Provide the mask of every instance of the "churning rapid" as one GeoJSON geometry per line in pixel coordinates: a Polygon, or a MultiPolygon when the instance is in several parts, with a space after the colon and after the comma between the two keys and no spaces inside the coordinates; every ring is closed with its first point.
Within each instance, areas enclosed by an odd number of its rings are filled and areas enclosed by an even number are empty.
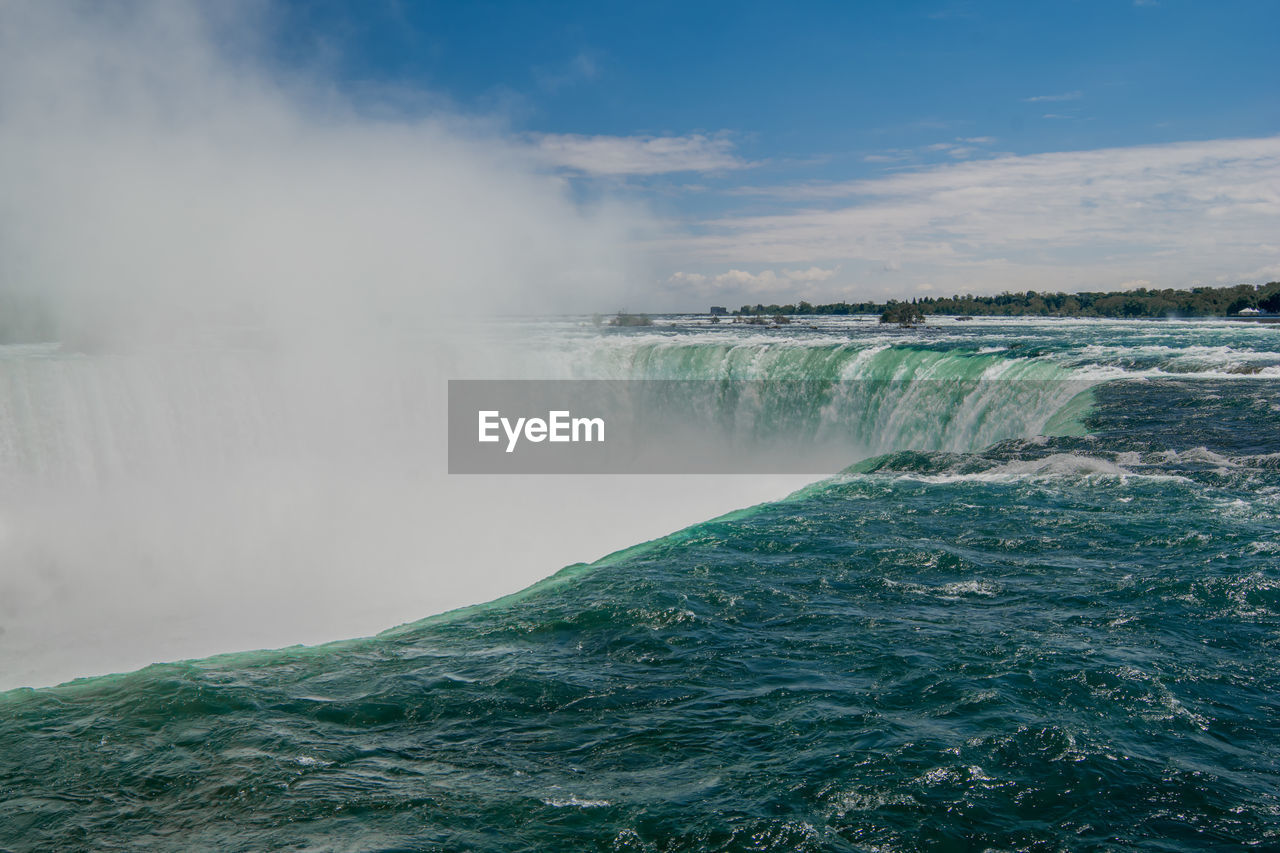
{"type": "MultiPolygon", "coordinates": [[[[1280,340],[1280,326],[1229,322],[935,321],[921,330],[886,329],[863,317],[768,329],[666,317],[650,328],[599,328],[576,319],[479,330],[490,341],[518,340],[519,357],[456,365],[455,375],[552,378],[885,380],[874,396],[822,397],[804,429],[848,438],[847,468],[784,499],[734,512],[560,572],[508,597],[428,618],[367,639],[150,666],[135,672],[0,694],[0,848],[172,850],[1057,850],[1131,848],[1189,851],[1280,846],[1280,340]]],[[[173,540],[200,536],[198,544],[150,551],[146,557],[252,561],[288,552],[318,515],[291,517],[281,492],[297,454],[337,458],[336,472],[301,488],[357,484],[370,459],[430,432],[434,400],[400,372],[391,389],[366,389],[380,414],[330,412],[326,389],[289,399],[245,352],[175,361],[7,350],[0,365],[0,463],[5,481],[5,561],[54,587],[95,553],[60,543],[53,500],[142,487],[173,540]],[[223,511],[213,532],[164,508],[175,469],[239,496],[223,479],[252,470],[275,504],[254,534],[231,548],[244,514],[223,511]],[[223,414],[219,427],[185,421],[179,393],[223,414]]],[[[343,571],[350,589],[392,552],[372,546],[385,525],[346,538],[325,532],[326,570],[343,571]]],[[[683,479],[621,479],[606,510],[621,519],[678,496],[683,479]]],[[[432,535],[415,542],[418,571],[429,577],[467,575],[466,552],[439,553],[432,535]]],[[[591,489],[590,478],[560,478],[548,503],[591,489]]],[[[34,602],[39,620],[59,620],[53,592],[34,602]]],[[[415,505],[412,522],[451,509],[442,501],[415,505]]],[[[730,419],[757,430],[770,413],[752,409],[730,419]]],[[[1,601],[6,625],[34,619],[1,601]]],[[[507,541],[510,562],[529,559],[522,541],[507,541]]],[[[407,481],[396,480],[395,500],[411,501],[407,481]]]]}

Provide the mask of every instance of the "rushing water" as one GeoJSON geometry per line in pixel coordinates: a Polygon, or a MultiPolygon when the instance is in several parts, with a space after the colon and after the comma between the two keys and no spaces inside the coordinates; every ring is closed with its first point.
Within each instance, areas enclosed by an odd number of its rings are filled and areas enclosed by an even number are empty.
{"type": "MultiPolygon", "coordinates": [[[[900,401],[827,414],[866,434],[867,452],[844,471],[781,500],[733,513],[559,573],[510,597],[414,623],[369,639],[168,664],[49,689],[0,693],[0,848],[14,850],[915,850],[1274,849],[1280,846],[1280,349],[1280,327],[1208,322],[971,321],[900,333],[862,321],[823,321],[775,331],[677,321],[676,327],[602,330],[565,320],[524,329],[529,358],[506,373],[555,377],[894,380],[900,401]],[[1083,381],[1088,392],[1019,394],[1019,379],[1083,381]]],[[[66,393],[47,404],[88,410],[57,440],[39,444],[8,415],[4,462],[17,474],[54,470],[85,480],[108,464],[109,442],[82,425],[129,415],[66,393]]],[[[184,434],[167,421],[164,439],[142,442],[147,454],[184,434]]],[[[254,440],[275,442],[287,431],[250,427],[254,440]]],[[[57,386],[26,375],[24,397],[57,386]]],[[[3,412],[21,408],[10,377],[3,412]]],[[[621,499],[617,513],[644,512],[621,499]]]]}

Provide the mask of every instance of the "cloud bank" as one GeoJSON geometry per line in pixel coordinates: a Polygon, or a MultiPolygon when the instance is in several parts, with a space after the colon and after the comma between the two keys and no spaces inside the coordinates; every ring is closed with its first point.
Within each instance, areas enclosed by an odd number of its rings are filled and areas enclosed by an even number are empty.
{"type": "MultiPolygon", "coordinates": [[[[1163,287],[1224,278],[1243,280],[1280,262],[1280,136],[1003,157],[903,172],[866,180],[757,189],[757,194],[774,199],[784,209],[767,215],[721,216],[701,224],[698,233],[672,235],[663,246],[678,268],[840,264],[844,273],[820,295],[901,295],[926,280],[943,292],[994,292],[1005,289],[1102,289],[1141,279],[1163,287]]],[[[783,287],[776,294],[785,300],[795,297],[783,287]]]]}
{"type": "Polygon", "coordinates": [[[717,274],[710,274],[680,271],[671,275],[666,285],[674,294],[692,292],[707,295],[714,295],[726,292],[745,297],[760,294],[772,294],[778,292],[785,292],[787,288],[804,288],[827,281],[837,274],[838,270],[813,266],[803,269],[764,269],[754,273],[738,269],[733,269],[717,274]]]}

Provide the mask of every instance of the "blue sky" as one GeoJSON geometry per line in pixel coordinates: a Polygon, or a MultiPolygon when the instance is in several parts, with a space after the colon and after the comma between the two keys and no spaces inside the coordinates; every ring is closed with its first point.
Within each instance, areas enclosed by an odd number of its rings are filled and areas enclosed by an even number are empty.
{"type": "Polygon", "coordinates": [[[1280,117],[1273,35],[1280,29],[1280,10],[1274,2],[1098,1],[1092,2],[983,2],[821,3],[303,3],[282,9],[281,59],[305,64],[325,57],[339,82],[408,85],[446,95],[465,111],[506,114],[514,128],[535,132],[617,135],[731,133],[743,157],[776,160],[822,158],[814,175],[849,177],[863,154],[953,141],[948,132],[999,139],[1001,149],[1018,153],[1269,134],[1280,117]]]}
{"type": "Polygon", "coordinates": [[[1181,0],[970,3],[942,0],[935,3],[564,3],[308,4],[285,10],[283,58],[303,64],[321,60],[343,86],[414,86],[448,98],[455,110],[500,120],[511,134],[524,134],[588,193],[604,191],[640,198],[667,224],[656,241],[660,299],[692,307],[707,297],[718,301],[903,296],[1027,287],[1118,288],[1280,277],[1276,196],[1238,197],[1251,183],[1276,178],[1274,142],[1244,150],[1213,146],[1216,141],[1267,140],[1280,131],[1280,64],[1274,60],[1280,5],[1268,0],[1204,4],[1181,0]],[[1013,187],[1036,226],[1019,238],[905,215],[900,232],[866,240],[867,218],[902,219],[902,204],[960,204],[986,186],[1006,186],[1002,163],[1029,173],[1013,187]],[[1071,198],[1074,209],[1170,202],[1150,216],[1113,216],[1091,229],[1066,213],[1060,230],[1037,198],[1094,180],[1112,182],[1105,194],[1071,198]],[[1216,232],[1185,238],[1208,218],[1241,224],[1226,241],[1216,232]],[[891,183],[908,174],[933,175],[937,185],[900,189],[891,183]],[[1229,188],[1218,206],[1203,200],[1220,185],[1229,188]],[[1162,169],[1167,187],[1151,187],[1151,169],[1162,169]],[[1113,152],[1083,163],[1069,152],[1113,152]],[[1028,155],[1055,155],[1060,161],[1028,162],[1028,155]],[[798,232],[790,242],[773,237],[789,228],[798,232]]]}
{"type": "MultiPolygon", "coordinates": [[[[1027,178],[1032,196],[1096,177],[1117,182],[1103,197],[1074,199],[1078,207],[1137,204],[1178,195],[1188,174],[1212,187],[1217,170],[1244,158],[1256,168],[1221,176],[1230,187],[1274,177],[1275,148],[1216,150],[1215,140],[1268,139],[1280,131],[1280,68],[1273,39],[1280,30],[1280,4],[1273,2],[1191,2],[1187,0],[1082,0],[1078,2],[939,2],[891,3],[306,3],[282,9],[281,62],[322,65],[339,85],[370,93],[391,85],[431,92],[462,113],[492,118],[545,151],[549,162],[574,176],[581,193],[608,192],[640,199],[665,222],[664,234],[653,241],[670,298],[688,291],[724,300],[859,297],[1043,286],[1116,288],[1145,282],[1172,287],[1226,279],[1280,277],[1276,247],[1240,252],[1240,245],[1198,241],[1194,257],[1168,254],[1197,220],[1181,209],[1206,192],[1203,185],[1170,202],[1188,221],[1158,223],[1160,239],[1144,233],[1157,222],[1112,220],[1122,233],[1083,235],[1055,246],[1053,218],[1030,201],[1041,227],[1010,244],[940,222],[902,222],[913,246],[887,238],[841,246],[841,228],[860,231],[862,219],[830,222],[830,235],[811,225],[790,244],[762,251],[755,231],[804,225],[797,217],[876,204],[877,183],[911,173],[937,175],[941,187],[921,187],[911,201],[937,199],[958,178],[978,185],[1030,155],[1108,151],[1116,154],[1084,165],[1066,158],[1027,178]],[[1166,164],[1168,188],[1142,187],[1129,199],[1122,183],[1142,183],[1145,161],[1166,164]],[[919,250],[932,231],[939,245],[954,235],[952,253],[919,250]],[[946,174],[985,161],[988,172],[946,174]],[[1209,147],[1171,156],[1182,142],[1209,147]]],[[[1233,199],[1255,211],[1247,234],[1261,237],[1276,209],[1271,197],[1233,199]]]]}
{"type": "MultiPolygon", "coordinates": [[[[154,99],[146,125],[128,133],[172,142],[175,170],[187,137],[240,141],[218,152],[229,175],[242,165],[291,158],[290,149],[264,150],[276,128],[299,128],[287,142],[332,165],[299,184],[307,188],[345,174],[344,193],[377,167],[364,152],[395,145],[407,188],[457,157],[483,197],[502,193],[483,178],[512,164],[533,197],[550,192],[576,209],[552,216],[531,201],[524,222],[565,235],[564,245],[617,238],[629,285],[581,302],[583,310],[607,310],[622,291],[636,310],[687,309],[746,302],[855,300],[1001,290],[1112,289],[1280,280],[1280,1],[1104,0],[869,2],[447,2],[296,0],[173,3],[133,0],[114,23],[107,12],[46,24],[44,35],[13,38],[28,56],[7,75],[13,86],[35,92],[52,79],[41,67],[45,39],[85,64],[85,136],[131,112],[106,106],[154,99]],[[200,127],[169,122],[174,103],[207,117],[200,127]]],[[[546,236],[490,247],[487,256],[521,256],[511,247],[546,243],[546,236]]],[[[37,4],[18,4],[8,15],[36,19],[37,4]]],[[[442,199],[438,213],[452,225],[460,219],[442,199]]],[[[280,186],[280,208],[303,191],[280,186]]],[[[147,185],[158,191],[174,180],[158,175],[147,185]]],[[[587,279],[610,265],[597,259],[587,279]]],[[[549,277],[557,263],[536,261],[549,277]]]]}

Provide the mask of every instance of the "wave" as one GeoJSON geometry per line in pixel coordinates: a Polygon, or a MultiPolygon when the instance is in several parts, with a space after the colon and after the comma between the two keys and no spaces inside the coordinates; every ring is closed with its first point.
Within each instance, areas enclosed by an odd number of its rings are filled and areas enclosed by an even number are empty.
{"type": "Polygon", "coordinates": [[[1140,474],[1106,458],[1080,453],[1053,453],[1037,458],[1001,462],[979,456],[961,455],[937,456],[933,454],[901,453],[873,459],[851,468],[847,474],[891,474],[933,483],[979,482],[994,483],[1021,481],[1035,482],[1056,480],[1083,481],[1098,479],[1124,480],[1136,476],[1165,477],[1170,475],[1140,474]]]}

